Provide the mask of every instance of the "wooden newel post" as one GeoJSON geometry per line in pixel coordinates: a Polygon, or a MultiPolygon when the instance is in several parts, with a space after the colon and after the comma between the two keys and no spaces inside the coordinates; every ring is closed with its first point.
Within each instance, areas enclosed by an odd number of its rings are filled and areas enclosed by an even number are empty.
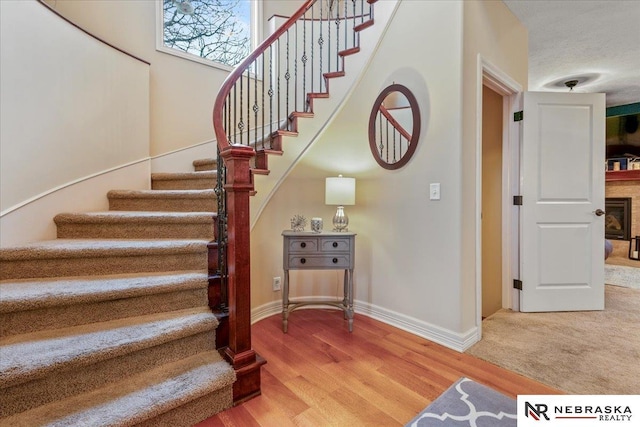
{"type": "Polygon", "coordinates": [[[226,181],[224,185],[226,193],[227,233],[227,271],[229,319],[229,345],[224,351],[225,358],[235,368],[237,380],[233,388],[234,404],[260,394],[260,367],[266,362],[252,348],[251,342],[250,253],[250,193],[254,189],[251,177],[250,160],[255,154],[254,149],[248,146],[229,146],[220,152],[226,167],[226,181]]]}

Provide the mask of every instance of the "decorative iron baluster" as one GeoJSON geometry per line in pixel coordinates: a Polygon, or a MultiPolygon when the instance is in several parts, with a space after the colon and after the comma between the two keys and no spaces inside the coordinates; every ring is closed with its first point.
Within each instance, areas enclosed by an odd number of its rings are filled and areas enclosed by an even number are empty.
{"type": "Polygon", "coordinates": [[[319,37],[317,42],[319,46],[319,92],[322,93],[323,91],[323,56],[322,58],[323,50],[323,45],[324,43],[322,27],[323,28],[322,22],[323,20],[323,3],[324,2],[320,1],[320,12],[319,10],[320,15],[319,22],[319,37]]]}
{"type": "MultiPolygon", "coordinates": [[[[287,30],[286,35],[286,70],[285,74],[286,86],[286,99],[285,118],[288,118],[289,114],[289,105],[290,83],[290,76],[291,78],[290,70],[289,47],[289,30],[287,30]]],[[[287,130],[291,130],[289,121],[287,121],[287,130]]]]}
{"type": "Polygon", "coordinates": [[[314,75],[313,71],[315,67],[314,64],[314,47],[315,43],[313,42],[314,40],[314,26],[315,21],[314,16],[314,12],[315,8],[313,6],[311,9],[311,41],[310,45],[311,53],[311,69],[310,76],[311,80],[310,84],[311,84],[310,92],[313,93],[314,91],[314,75]]]}
{"type": "Polygon", "coordinates": [[[335,53],[336,67],[336,71],[341,71],[339,67],[339,53],[341,49],[340,48],[340,21],[341,23],[340,14],[340,9],[339,4],[336,10],[336,17],[335,21],[336,29],[336,44],[335,53]]]}
{"type": "Polygon", "coordinates": [[[304,19],[303,24],[303,54],[301,59],[303,66],[303,88],[302,92],[303,100],[305,107],[305,111],[309,111],[309,105],[307,101],[306,93],[306,64],[308,59],[306,51],[306,30],[307,26],[306,11],[302,19],[304,19]]]}
{"type": "MultiPolygon", "coordinates": [[[[258,141],[258,114],[260,110],[260,106],[258,104],[258,88],[257,90],[258,83],[258,79],[256,74],[254,77],[254,104],[253,106],[255,127],[254,134],[254,144],[257,145],[258,141]]],[[[257,74],[257,62],[254,61],[254,68],[257,74]]]]}
{"type": "Polygon", "coordinates": [[[218,261],[216,274],[220,277],[221,297],[218,309],[222,311],[228,311],[228,296],[227,287],[228,281],[226,252],[227,254],[227,229],[226,192],[223,185],[226,181],[226,168],[223,160],[220,156],[220,150],[218,146],[217,153],[217,175],[216,186],[214,190],[217,198],[217,231],[216,236],[218,261]]]}
{"type": "MultiPolygon", "coordinates": [[[[264,52],[261,56],[262,80],[262,85],[261,89],[262,99],[261,106],[262,104],[262,109],[261,134],[265,133],[264,132],[265,126],[265,108],[266,110],[265,101],[265,93],[264,82],[266,77],[264,72],[265,70],[265,55],[264,52]]],[[[261,147],[264,151],[265,146],[264,144],[265,138],[261,136],[261,147]]]]}
{"type": "Polygon", "coordinates": [[[295,30],[295,36],[294,59],[294,111],[298,111],[298,71],[297,73],[298,67],[298,22],[297,20],[294,26],[295,30]]]}
{"type": "Polygon", "coordinates": [[[273,97],[274,93],[273,88],[273,45],[270,45],[269,48],[270,55],[269,56],[269,89],[268,94],[270,99],[269,101],[270,105],[269,134],[269,148],[272,148],[273,144],[273,97]]]}
{"type": "Polygon", "coordinates": [[[357,44],[356,38],[357,36],[357,32],[355,31],[356,23],[356,0],[351,0],[352,2],[353,10],[352,8],[353,28],[354,28],[353,35],[353,46],[354,48],[357,44]]]}

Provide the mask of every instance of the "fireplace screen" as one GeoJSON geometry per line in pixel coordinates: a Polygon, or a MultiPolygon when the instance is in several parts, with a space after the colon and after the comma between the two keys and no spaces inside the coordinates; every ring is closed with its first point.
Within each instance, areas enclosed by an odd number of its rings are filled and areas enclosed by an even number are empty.
{"type": "Polygon", "coordinates": [[[630,240],[631,234],[631,198],[605,198],[605,209],[606,213],[605,220],[605,238],[609,239],[624,240],[630,240]]]}

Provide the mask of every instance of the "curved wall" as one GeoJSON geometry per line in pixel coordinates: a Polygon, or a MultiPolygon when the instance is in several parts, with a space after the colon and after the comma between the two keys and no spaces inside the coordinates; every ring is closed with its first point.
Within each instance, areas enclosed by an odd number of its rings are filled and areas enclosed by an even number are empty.
{"type": "MultiPolygon", "coordinates": [[[[149,65],[110,47],[65,21],[37,1],[22,1],[0,2],[1,32],[1,96],[0,182],[2,221],[2,244],[7,245],[51,237],[51,229],[43,234],[35,231],[44,222],[51,223],[51,216],[45,217],[40,209],[32,210],[29,222],[15,220],[23,214],[20,208],[75,183],[125,166],[147,161],[149,154],[149,65]]],[[[69,198],[88,208],[97,208],[105,204],[105,194],[79,192],[69,198]]],[[[139,165],[129,178],[133,185],[143,185],[139,165]]],[[[72,204],[63,208],[72,209],[76,206],[72,204]]]]}

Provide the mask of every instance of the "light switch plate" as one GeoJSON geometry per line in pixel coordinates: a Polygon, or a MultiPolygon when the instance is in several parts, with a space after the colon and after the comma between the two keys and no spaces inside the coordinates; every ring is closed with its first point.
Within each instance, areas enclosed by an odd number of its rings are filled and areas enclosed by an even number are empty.
{"type": "Polygon", "coordinates": [[[440,200],[440,183],[431,183],[430,186],[430,200],[440,200]]]}

